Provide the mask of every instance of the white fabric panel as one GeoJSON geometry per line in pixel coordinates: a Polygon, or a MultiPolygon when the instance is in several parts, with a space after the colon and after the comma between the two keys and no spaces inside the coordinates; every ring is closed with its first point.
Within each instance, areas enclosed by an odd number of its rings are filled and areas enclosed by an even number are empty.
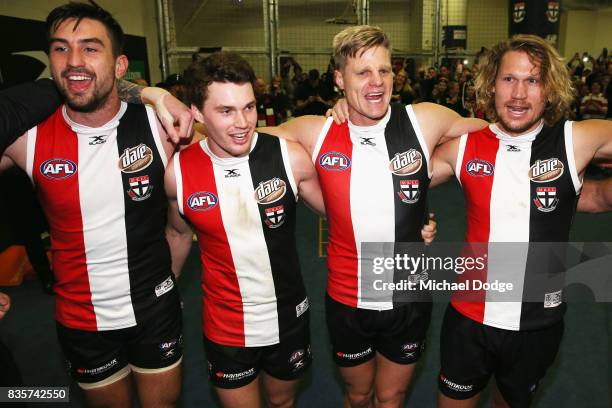
{"type": "Polygon", "coordinates": [[[316,163],[317,157],[327,134],[333,122],[333,118],[332,117],[328,117],[321,131],[318,136],[317,140],[312,153],[311,160],[315,163],[316,163]]]}
{"type": "Polygon", "coordinates": [[[120,119],[128,106],[123,103],[118,115],[101,128],[92,128],[76,124],[68,119],[73,130],[77,133],[79,141],[78,146],[79,162],[78,175],[86,261],[93,304],[99,330],[116,329],[133,326],[137,323],[131,301],[125,220],[124,191],[121,172],[105,172],[104,169],[116,168],[119,159],[117,141],[117,127],[120,119]],[[89,136],[94,135],[108,135],[103,144],[89,145],[89,136]]]}
{"type": "Polygon", "coordinates": [[[576,193],[578,195],[582,187],[582,179],[579,178],[575,160],[575,157],[573,145],[573,129],[571,121],[566,121],[564,127],[564,133],[566,152],[567,159],[570,173],[576,193]]]}
{"type": "MultiPolygon", "coordinates": [[[[258,205],[254,198],[254,190],[247,156],[242,158],[221,159],[217,157],[212,157],[221,215],[229,244],[243,303],[245,342],[246,347],[271,345],[279,342],[279,334],[277,304],[273,276],[258,205]],[[227,168],[237,169],[241,177],[225,178],[227,168]]],[[[257,143],[254,137],[253,146],[257,143]]]]}
{"type": "Polygon", "coordinates": [[[395,194],[393,184],[392,174],[389,168],[389,156],[384,135],[384,131],[390,117],[390,108],[385,117],[377,125],[364,127],[353,125],[349,121],[350,135],[353,146],[351,168],[350,204],[358,261],[358,308],[377,310],[387,310],[393,308],[392,299],[371,302],[362,300],[362,263],[361,242],[395,242],[395,217],[389,215],[395,213],[394,200],[395,194]],[[362,137],[371,138],[376,146],[362,145],[360,141],[362,137]]]}
{"type": "Polygon", "coordinates": [[[528,248],[530,225],[531,192],[528,174],[530,166],[532,133],[519,137],[508,137],[497,131],[497,135],[500,141],[495,163],[491,195],[496,200],[491,200],[490,215],[490,226],[487,281],[511,282],[513,286],[512,294],[487,291],[484,323],[490,326],[512,330],[519,330],[522,302],[504,302],[509,297],[516,299],[522,297],[528,248]],[[510,145],[518,147],[519,151],[509,148],[510,145]],[[504,245],[499,243],[513,243],[504,245]]]}
{"type": "Polygon", "coordinates": [[[26,172],[32,183],[34,182],[33,177],[33,167],[36,141],[37,137],[37,126],[27,131],[26,156],[26,172]]]}
{"type": "Polygon", "coordinates": [[[176,193],[178,210],[181,215],[184,215],[183,202],[183,193],[182,176],[182,172],[180,164],[180,151],[174,154],[174,159],[173,164],[174,172],[176,187],[176,193]]]}
{"type": "Polygon", "coordinates": [[[418,140],[420,144],[426,158],[428,166],[428,176],[431,180],[432,174],[431,156],[423,133],[414,111],[412,105],[407,105],[406,108],[408,115],[416,134],[418,140]]]}

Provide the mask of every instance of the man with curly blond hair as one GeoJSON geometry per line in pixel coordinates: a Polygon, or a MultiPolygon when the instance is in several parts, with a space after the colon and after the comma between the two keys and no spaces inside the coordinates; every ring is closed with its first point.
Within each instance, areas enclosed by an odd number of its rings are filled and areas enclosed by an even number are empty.
{"type": "MultiPolygon", "coordinates": [[[[542,264],[536,253],[550,255],[550,245],[542,250],[541,242],[567,242],[575,209],[588,211],[585,199],[578,203],[585,168],[593,160],[607,162],[612,161],[612,123],[602,120],[566,121],[572,98],[570,77],[564,62],[555,49],[541,38],[530,35],[519,35],[495,45],[488,54],[476,79],[476,88],[480,104],[497,122],[482,130],[466,134],[437,148],[433,155],[434,173],[433,186],[455,175],[462,186],[467,204],[467,243],[483,243],[488,253],[488,269],[477,278],[490,282],[498,280],[514,283],[514,294],[503,301],[494,301],[490,291],[483,291],[467,298],[455,295],[445,315],[441,333],[441,365],[438,402],[440,407],[474,407],[492,375],[497,386],[493,396],[495,406],[523,407],[529,405],[540,381],[555,359],[563,333],[563,318],[566,307],[562,300],[563,280],[543,290],[537,279],[563,274],[563,265],[542,264]],[[499,242],[523,244],[505,244],[503,252],[493,248],[499,242]]],[[[602,194],[601,189],[589,189],[588,195],[602,194]]],[[[468,282],[472,276],[462,276],[468,282]]]]}

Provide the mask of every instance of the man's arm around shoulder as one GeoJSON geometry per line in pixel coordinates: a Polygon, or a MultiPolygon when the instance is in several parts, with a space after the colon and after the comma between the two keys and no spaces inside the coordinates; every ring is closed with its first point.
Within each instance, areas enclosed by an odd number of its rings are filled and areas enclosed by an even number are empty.
{"type": "Polygon", "coordinates": [[[464,134],[477,131],[486,127],[488,123],[482,119],[461,117],[459,114],[446,107],[437,104],[426,102],[412,105],[418,122],[427,142],[428,148],[432,151],[439,144],[449,139],[458,137],[464,134]]]}
{"type": "Polygon", "coordinates": [[[307,115],[292,119],[276,127],[268,127],[257,129],[259,131],[283,138],[289,141],[297,142],[306,150],[309,155],[312,155],[318,137],[326,122],[326,118],[322,116],[307,115]]]}

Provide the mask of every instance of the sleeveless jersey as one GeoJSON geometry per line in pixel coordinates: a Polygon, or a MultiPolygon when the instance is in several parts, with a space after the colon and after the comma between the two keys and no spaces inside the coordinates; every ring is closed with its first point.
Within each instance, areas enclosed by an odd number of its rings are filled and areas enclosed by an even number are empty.
{"type": "Polygon", "coordinates": [[[525,135],[514,137],[505,134],[495,125],[461,137],[456,167],[456,173],[464,192],[467,205],[467,223],[466,242],[488,243],[487,266],[478,279],[488,282],[509,282],[513,284],[513,292],[511,301],[494,301],[494,292],[479,291],[467,302],[456,299],[451,303],[462,314],[484,324],[508,330],[529,330],[549,326],[562,319],[566,307],[561,300],[563,279],[554,279],[566,270],[562,262],[558,262],[554,252],[560,248],[563,257],[563,245],[529,244],[540,243],[567,242],[581,186],[574,159],[572,135],[572,123],[568,121],[551,127],[543,125],[525,135]]]}
{"type": "Polygon", "coordinates": [[[361,127],[348,123],[337,125],[329,117],[319,136],[312,156],[318,175],[324,199],[329,224],[328,261],[328,293],[334,300],[351,307],[378,310],[393,309],[393,301],[372,301],[364,295],[361,284],[363,280],[362,262],[365,258],[362,252],[362,243],[373,242],[393,243],[398,242],[422,242],[421,231],[427,207],[426,199],[430,177],[428,166],[430,155],[412,107],[399,104],[391,104],[384,118],[374,126],[361,127]]]}
{"type": "Polygon", "coordinates": [[[206,141],[195,144],[175,155],[174,165],[179,212],[192,224],[198,237],[202,260],[203,324],[205,337],[217,343],[231,346],[250,347],[277,344],[298,321],[308,308],[308,304],[299,266],[295,238],[297,188],[291,169],[285,141],[265,134],[254,134],[250,153],[243,157],[219,158],[210,151],[206,141]]]}
{"type": "Polygon", "coordinates": [[[111,121],[99,128],[92,128],[75,123],[68,117],[64,106],[60,107],[50,118],[28,132],[26,170],[36,188],[50,227],[52,262],[56,280],[56,320],[63,325],[71,328],[90,331],[118,329],[133,326],[148,317],[150,306],[174,287],[171,277],[169,248],[164,233],[167,205],[163,182],[163,176],[167,159],[159,136],[154,112],[145,106],[122,103],[119,112],[111,121]]]}

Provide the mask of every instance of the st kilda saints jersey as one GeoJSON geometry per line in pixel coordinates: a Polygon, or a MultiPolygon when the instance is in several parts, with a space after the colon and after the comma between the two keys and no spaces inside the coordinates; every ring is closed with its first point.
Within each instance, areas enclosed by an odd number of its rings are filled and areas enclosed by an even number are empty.
{"type": "Polygon", "coordinates": [[[565,309],[562,299],[563,279],[553,279],[566,270],[555,251],[564,245],[536,244],[551,242],[567,242],[582,183],[578,176],[573,152],[572,123],[568,121],[551,127],[542,125],[527,134],[517,137],[508,136],[495,125],[461,137],[455,172],[463,189],[467,205],[467,223],[466,242],[484,243],[488,255],[487,268],[479,273],[477,279],[488,282],[508,282],[513,284],[512,301],[494,301],[501,298],[493,291],[480,291],[472,294],[469,302],[461,301],[456,297],[452,304],[459,312],[472,319],[490,326],[511,330],[528,330],[548,326],[562,319],[565,309]],[[522,303],[515,299],[528,300],[522,303]]]}
{"type": "Polygon", "coordinates": [[[147,311],[162,296],[174,288],[171,277],[169,249],[164,233],[167,205],[163,182],[163,176],[167,160],[158,131],[154,112],[147,107],[122,103],[118,114],[103,127],[93,128],[74,123],[68,116],[63,105],[54,114],[27,134],[27,160],[26,169],[35,186],[50,227],[53,270],[56,278],[56,318],[62,325],[72,328],[91,331],[117,329],[135,326],[140,320],[148,318],[147,311]]]}
{"type": "Polygon", "coordinates": [[[385,117],[375,126],[362,127],[347,123],[337,126],[330,117],[321,131],[312,156],[318,175],[324,199],[329,224],[328,263],[328,294],[335,300],[348,306],[367,309],[380,310],[393,308],[393,302],[370,301],[362,295],[362,251],[361,244],[367,242],[422,242],[421,231],[426,210],[426,199],[430,178],[428,166],[430,155],[412,107],[399,104],[391,104],[385,117]]]}
{"type": "Polygon", "coordinates": [[[204,335],[210,340],[223,345],[249,347],[277,344],[302,319],[307,318],[308,303],[298,261],[295,238],[297,188],[291,168],[285,141],[269,135],[254,133],[250,154],[243,157],[219,158],[210,151],[206,141],[195,144],[175,155],[174,167],[176,179],[179,212],[192,224],[198,237],[202,260],[203,320],[204,335]]]}

